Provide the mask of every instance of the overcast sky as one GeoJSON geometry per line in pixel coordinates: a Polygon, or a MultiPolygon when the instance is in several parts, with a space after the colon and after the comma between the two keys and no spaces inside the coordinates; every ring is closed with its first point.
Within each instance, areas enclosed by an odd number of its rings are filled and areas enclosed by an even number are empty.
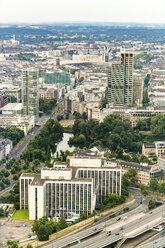
{"type": "Polygon", "coordinates": [[[29,22],[33,23],[46,22],[62,22],[83,21],[106,22],[136,22],[165,23],[165,0],[0,0],[0,23],[17,22],[29,22]]]}

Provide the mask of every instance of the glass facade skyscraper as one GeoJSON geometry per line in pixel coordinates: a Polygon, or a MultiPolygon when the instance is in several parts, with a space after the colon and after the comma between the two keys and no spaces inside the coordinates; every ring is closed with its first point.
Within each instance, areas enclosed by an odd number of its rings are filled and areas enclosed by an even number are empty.
{"type": "Polygon", "coordinates": [[[35,124],[38,120],[39,114],[39,97],[38,78],[38,71],[37,71],[34,69],[30,69],[28,70],[24,70],[22,73],[22,96],[23,110],[23,114],[26,115],[32,115],[34,116],[35,124]]]}
{"type": "Polygon", "coordinates": [[[110,104],[122,106],[122,105],[126,105],[133,104],[133,53],[130,53],[123,51],[121,53],[121,61],[120,63],[112,64],[112,65],[108,74],[108,103],[110,104]]]}

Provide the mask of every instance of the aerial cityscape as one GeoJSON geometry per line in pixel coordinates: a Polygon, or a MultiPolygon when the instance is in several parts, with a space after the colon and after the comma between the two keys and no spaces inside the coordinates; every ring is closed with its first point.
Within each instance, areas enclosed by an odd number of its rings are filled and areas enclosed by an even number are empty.
{"type": "Polygon", "coordinates": [[[0,248],[36,247],[55,248],[69,247],[98,248],[152,248],[165,247],[165,23],[164,14],[165,4],[164,0],[142,2],[135,0],[134,4],[129,0],[97,3],[84,0],[79,3],[74,0],[69,2],[62,0],[55,3],[50,0],[45,3],[30,1],[23,4],[18,0],[12,2],[2,1],[2,14],[0,18],[0,248]]]}

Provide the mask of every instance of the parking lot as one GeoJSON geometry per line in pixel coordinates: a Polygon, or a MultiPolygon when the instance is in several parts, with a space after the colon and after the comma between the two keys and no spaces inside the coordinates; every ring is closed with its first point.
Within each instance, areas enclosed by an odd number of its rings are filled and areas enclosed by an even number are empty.
{"type": "Polygon", "coordinates": [[[0,247],[3,247],[5,243],[9,240],[18,240],[20,241],[25,239],[28,238],[29,233],[31,233],[31,231],[32,223],[27,222],[24,224],[26,222],[22,221],[18,220],[13,220],[9,221],[3,220],[1,218],[0,223],[0,247]],[[3,223],[5,224],[2,224],[3,223]]]}

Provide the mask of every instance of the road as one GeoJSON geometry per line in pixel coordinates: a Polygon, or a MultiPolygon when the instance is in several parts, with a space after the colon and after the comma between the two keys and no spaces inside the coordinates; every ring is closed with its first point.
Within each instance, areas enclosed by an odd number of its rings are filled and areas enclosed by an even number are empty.
{"type": "MultiPolygon", "coordinates": [[[[95,224],[91,227],[87,228],[84,230],[78,233],[72,235],[71,233],[69,237],[64,237],[60,240],[55,240],[54,242],[47,245],[45,245],[43,246],[48,248],[57,247],[65,247],[67,243],[71,243],[72,245],[72,247],[74,247],[72,243],[82,239],[82,237],[85,237],[92,233],[95,228],[98,230],[98,229],[103,228],[103,224],[107,225],[104,231],[104,232],[108,230],[107,228],[112,225],[116,223],[117,219],[116,221],[117,218],[109,219],[105,218],[103,218],[104,220],[105,221],[99,224],[97,223],[95,224]]],[[[139,213],[144,212],[145,209],[147,209],[149,198],[148,198],[137,208],[122,215],[121,216],[122,219],[133,215],[139,213]]],[[[135,189],[130,189],[130,192],[134,194],[135,198],[135,202],[127,206],[130,208],[131,208],[139,205],[142,200],[140,193],[140,191],[135,189]]],[[[120,209],[115,212],[116,215],[123,210],[120,209]]],[[[92,242],[96,239],[96,235],[95,237],[94,235],[94,240],[92,240],[92,242]]],[[[100,235],[97,235],[97,237],[101,238],[100,237],[101,233],[100,235]]],[[[79,247],[77,243],[75,247],[79,247]]],[[[104,234],[104,239],[105,237],[105,232],[104,234]]],[[[84,240],[83,244],[85,242],[84,240]]],[[[118,238],[121,236],[117,237],[118,238]]],[[[89,243],[89,240],[88,241],[89,243]]]]}
{"type": "Polygon", "coordinates": [[[91,238],[81,243],[74,245],[72,245],[72,247],[81,248],[88,248],[86,247],[93,248],[100,248],[113,243],[125,237],[131,237],[138,236],[139,230],[142,232],[149,230],[153,221],[161,219],[163,214],[162,209],[165,211],[165,206],[162,206],[152,211],[152,214],[148,213],[141,217],[133,220],[126,224],[123,224],[124,221],[121,220],[118,225],[118,227],[114,228],[113,227],[110,223],[107,223],[107,228],[105,232],[105,230],[98,235],[91,238]],[[112,235],[108,236],[106,235],[106,231],[108,231],[111,230],[112,235]],[[123,228],[123,230],[121,230],[121,225],[123,228]]]}
{"type": "Polygon", "coordinates": [[[157,239],[157,240],[141,246],[138,248],[160,248],[165,247],[165,238],[163,237],[159,239],[157,239]]]}

